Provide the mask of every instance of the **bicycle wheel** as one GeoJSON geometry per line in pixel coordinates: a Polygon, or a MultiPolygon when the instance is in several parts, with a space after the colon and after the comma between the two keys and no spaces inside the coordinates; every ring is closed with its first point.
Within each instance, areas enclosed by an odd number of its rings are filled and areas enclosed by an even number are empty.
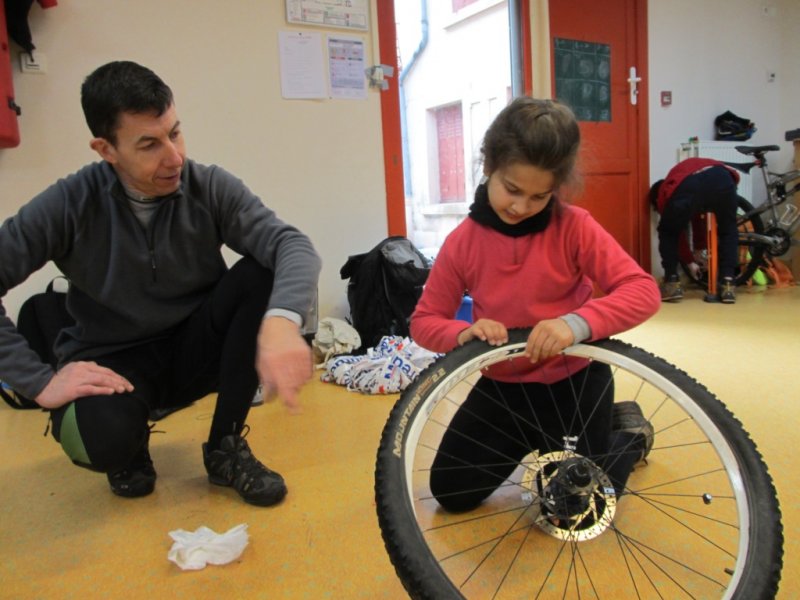
{"type": "MultiPolygon", "coordinates": [[[[567,443],[563,451],[540,455],[535,451],[518,464],[507,480],[473,511],[449,514],[440,507],[430,490],[431,467],[442,435],[486,366],[522,360],[529,329],[510,331],[508,344],[496,348],[475,340],[435,361],[400,397],[386,422],[377,456],[375,482],[378,519],[385,545],[396,572],[412,599],[485,598],[772,598],[776,592],[782,561],[782,527],[775,487],[755,446],[737,420],[714,395],[683,372],[654,355],[615,339],[575,345],[552,360],[564,363],[566,355],[610,366],[616,401],[636,401],[655,430],[655,441],[646,463],[638,463],[618,499],[601,473],[587,496],[591,505],[576,520],[560,521],[541,508],[547,481],[570,459],[578,458],[567,443]]],[[[576,396],[585,392],[577,372],[572,381],[576,396]]]]}
{"type": "MultiPolygon", "coordinates": [[[[763,245],[747,241],[740,236],[740,242],[738,248],[738,261],[735,271],[735,282],[736,286],[746,284],[757,270],[763,263],[765,249],[763,245]]],[[[739,216],[737,222],[740,234],[745,233],[764,233],[763,223],[759,215],[753,215],[749,217],[744,216],[753,210],[752,203],[737,195],[737,212],[739,216]]],[[[699,252],[705,259],[698,261],[700,269],[696,274],[691,271],[686,263],[681,262],[681,267],[691,281],[704,288],[708,288],[707,255],[706,247],[694,250],[699,252]]]]}

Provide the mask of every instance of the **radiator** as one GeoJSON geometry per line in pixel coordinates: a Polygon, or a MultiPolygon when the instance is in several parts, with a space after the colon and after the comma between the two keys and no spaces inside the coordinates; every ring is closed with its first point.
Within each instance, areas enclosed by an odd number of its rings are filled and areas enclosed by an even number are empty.
{"type": "MultiPolygon", "coordinates": [[[[741,142],[710,141],[696,141],[698,142],[681,143],[678,152],[678,162],[687,158],[694,157],[710,158],[725,162],[740,163],[752,162],[752,158],[740,153],[734,149],[736,145],[741,145],[741,142]]],[[[738,194],[753,204],[753,176],[760,173],[755,166],[748,175],[738,170],[741,179],[738,185],[738,194]]]]}

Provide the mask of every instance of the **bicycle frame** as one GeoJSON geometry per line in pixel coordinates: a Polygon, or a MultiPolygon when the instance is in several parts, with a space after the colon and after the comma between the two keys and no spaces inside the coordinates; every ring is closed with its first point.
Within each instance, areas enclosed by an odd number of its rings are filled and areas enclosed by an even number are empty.
{"type": "Polygon", "coordinates": [[[765,225],[766,232],[762,234],[748,231],[739,231],[739,242],[743,245],[764,245],[773,256],[781,255],[788,249],[786,245],[796,245],[800,242],[791,238],[800,222],[797,216],[798,210],[788,207],[783,219],[778,212],[778,207],[798,191],[800,184],[794,182],[800,179],[800,170],[794,170],[783,173],[769,172],[766,156],[767,151],[778,150],[779,146],[751,147],[737,145],[736,150],[745,154],[754,156],[755,161],[747,163],[726,163],[747,173],[755,166],[761,171],[767,194],[766,200],[752,210],[739,216],[736,223],[741,226],[748,222],[752,217],[768,213],[768,219],[765,225]]]}

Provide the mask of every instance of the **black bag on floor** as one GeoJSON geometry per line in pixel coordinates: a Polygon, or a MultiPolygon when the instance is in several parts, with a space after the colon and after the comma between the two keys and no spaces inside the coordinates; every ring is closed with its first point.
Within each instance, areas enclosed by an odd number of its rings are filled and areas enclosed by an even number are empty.
{"type": "MultiPolygon", "coordinates": [[[[26,338],[30,346],[40,357],[42,361],[56,368],[57,362],[53,347],[58,334],[63,328],[74,324],[74,320],[66,309],[66,293],[54,290],[54,284],[57,278],[48,284],[45,292],[36,294],[27,299],[20,308],[17,323],[17,331],[26,338]]],[[[0,387],[0,396],[11,406],[18,409],[39,408],[38,404],[9,388],[0,387]]]]}
{"type": "Polygon", "coordinates": [[[349,279],[347,294],[350,307],[350,321],[361,337],[362,347],[353,354],[359,354],[376,345],[383,336],[390,335],[406,337],[409,332],[409,320],[419,298],[430,270],[430,261],[404,236],[390,236],[366,253],[350,256],[340,271],[341,279],[349,279]]]}

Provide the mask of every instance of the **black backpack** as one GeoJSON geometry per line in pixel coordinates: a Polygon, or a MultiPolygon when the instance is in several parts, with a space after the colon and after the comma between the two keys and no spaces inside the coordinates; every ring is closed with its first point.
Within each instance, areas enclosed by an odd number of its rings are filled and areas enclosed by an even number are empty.
{"type": "Polygon", "coordinates": [[[419,298],[430,271],[430,261],[404,236],[390,236],[366,253],[350,256],[340,271],[341,279],[349,279],[347,294],[350,310],[350,321],[361,337],[362,345],[354,354],[362,353],[368,348],[375,347],[382,337],[389,335],[405,337],[409,335],[409,320],[419,298]]]}
{"type": "MultiPolygon", "coordinates": [[[[54,345],[57,335],[63,328],[74,324],[74,320],[66,309],[66,293],[54,290],[55,279],[48,284],[45,292],[36,294],[27,299],[20,308],[17,323],[17,331],[26,338],[31,348],[39,355],[43,362],[50,364],[53,368],[57,368],[57,359],[54,352],[54,345]]],[[[0,395],[12,408],[23,409],[39,408],[39,405],[10,388],[0,387],[0,395]]]]}

